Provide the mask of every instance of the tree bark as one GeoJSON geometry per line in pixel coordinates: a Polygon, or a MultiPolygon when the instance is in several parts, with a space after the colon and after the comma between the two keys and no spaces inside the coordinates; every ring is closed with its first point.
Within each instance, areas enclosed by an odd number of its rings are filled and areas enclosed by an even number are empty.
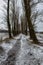
{"type": "Polygon", "coordinates": [[[27,36],[27,22],[26,20],[25,24],[26,26],[25,33],[27,36]]]}
{"type": "Polygon", "coordinates": [[[17,35],[18,33],[18,29],[19,31],[18,26],[18,17],[17,20],[17,35]]]}
{"type": "Polygon", "coordinates": [[[12,14],[13,12],[12,21],[13,23],[12,28],[13,36],[15,36],[15,1],[14,0],[12,1],[13,7],[12,14]]]}
{"type": "Polygon", "coordinates": [[[35,34],[34,28],[32,24],[30,16],[31,16],[31,9],[30,4],[30,0],[24,0],[24,1],[25,13],[27,18],[29,29],[30,37],[33,41],[33,42],[37,44],[38,43],[39,43],[35,34]]]}
{"type": "Polygon", "coordinates": [[[7,24],[8,26],[9,38],[12,38],[11,34],[11,30],[9,18],[9,4],[10,0],[8,0],[7,7],[7,24]]]}

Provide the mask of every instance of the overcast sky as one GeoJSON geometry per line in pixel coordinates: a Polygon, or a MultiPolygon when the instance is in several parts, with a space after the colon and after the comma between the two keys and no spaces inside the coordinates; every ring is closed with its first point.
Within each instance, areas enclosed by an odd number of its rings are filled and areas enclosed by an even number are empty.
{"type": "MultiPolygon", "coordinates": [[[[6,25],[3,25],[2,21],[3,17],[1,16],[3,16],[3,12],[1,11],[3,4],[3,0],[0,0],[0,30],[2,28],[6,28],[4,26],[6,25]]],[[[43,3],[39,3],[39,5],[38,3],[35,9],[36,10],[40,12],[43,11],[43,3]]],[[[17,4],[19,8],[20,16],[22,13],[22,7],[21,0],[18,0],[17,4]]],[[[43,29],[43,22],[42,24],[41,22],[37,24],[37,30],[42,31],[43,29]]],[[[37,3],[37,0],[33,0],[36,1],[37,3]]]]}

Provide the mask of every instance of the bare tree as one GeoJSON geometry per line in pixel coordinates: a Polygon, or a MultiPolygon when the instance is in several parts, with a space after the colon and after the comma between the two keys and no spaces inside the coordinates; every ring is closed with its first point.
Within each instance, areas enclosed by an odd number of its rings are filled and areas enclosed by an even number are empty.
{"type": "Polygon", "coordinates": [[[27,36],[27,22],[26,20],[25,25],[26,25],[25,29],[25,33],[27,36]]]}
{"type": "Polygon", "coordinates": [[[8,0],[7,5],[7,24],[8,26],[9,38],[13,37],[11,35],[11,29],[9,17],[9,6],[10,0],[8,0]]]}
{"type": "Polygon", "coordinates": [[[23,33],[23,20],[21,16],[21,33],[23,33]]]}
{"type": "Polygon", "coordinates": [[[21,26],[22,34],[23,32],[26,36],[27,34],[27,21],[25,15],[23,15],[25,14],[21,15],[21,26]]]}
{"type": "Polygon", "coordinates": [[[12,6],[13,4],[12,9],[12,27],[13,37],[15,34],[15,15],[16,17],[15,12],[15,0],[12,0],[12,6]]]}
{"type": "Polygon", "coordinates": [[[30,0],[24,0],[24,2],[25,12],[27,19],[29,28],[30,36],[30,37],[36,44],[39,43],[36,37],[33,25],[32,24],[30,16],[31,16],[31,9],[30,4],[30,0]]]}
{"type": "Polygon", "coordinates": [[[19,7],[17,7],[16,11],[17,23],[17,35],[19,32],[19,27],[18,29],[19,21],[19,7]]]}

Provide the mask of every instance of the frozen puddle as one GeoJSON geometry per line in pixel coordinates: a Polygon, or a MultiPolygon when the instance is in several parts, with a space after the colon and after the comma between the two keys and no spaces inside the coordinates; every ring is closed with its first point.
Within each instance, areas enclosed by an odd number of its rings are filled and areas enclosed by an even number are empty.
{"type": "MultiPolygon", "coordinates": [[[[43,65],[43,47],[34,44],[31,44],[30,41],[28,39],[30,38],[27,36],[21,34],[18,37],[15,37],[16,40],[13,40],[13,41],[11,40],[11,43],[10,44],[7,44],[6,45],[4,44],[4,45],[2,45],[5,50],[6,53],[6,55],[9,51],[10,50],[11,54],[13,54],[13,55],[11,55],[11,58],[7,57],[8,55],[6,56],[8,60],[11,62],[9,64],[7,63],[7,65],[12,65],[11,63],[13,63],[13,65],[43,65]],[[17,55],[14,55],[13,52],[15,51],[17,53],[17,55]],[[16,45],[14,45],[16,43],[16,45]],[[18,45],[18,44],[20,44],[18,45]],[[15,57],[15,56],[17,56],[15,57]],[[14,59],[14,58],[16,58],[14,59]],[[11,49],[11,50],[10,49],[11,49]],[[12,60],[11,60],[12,59],[12,60]]],[[[0,64],[0,65],[6,65],[6,64],[0,64]]],[[[7,62],[4,60],[5,63],[7,62]]]]}

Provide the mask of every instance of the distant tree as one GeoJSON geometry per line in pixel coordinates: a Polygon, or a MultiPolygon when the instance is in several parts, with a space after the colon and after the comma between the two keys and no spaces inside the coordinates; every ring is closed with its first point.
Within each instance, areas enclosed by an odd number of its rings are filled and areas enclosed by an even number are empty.
{"type": "Polygon", "coordinates": [[[19,11],[18,7],[15,6],[15,0],[12,0],[12,27],[13,35],[14,37],[17,33],[18,35],[18,27],[19,15],[19,11]]]}
{"type": "Polygon", "coordinates": [[[23,20],[21,16],[21,33],[23,33],[23,20]]]}
{"type": "Polygon", "coordinates": [[[17,23],[17,35],[19,32],[19,27],[18,29],[19,21],[19,7],[17,7],[16,11],[17,23]]]}
{"type": "Polygon", "coordinates": [[[25,29],[25,33],[27,36],[27,19],[25,25],[26,25],[25,29]]]}
{"type": "Polygon", "coordinates": [[[15,12],[15,0],[12,0],[12,29],[13,35],[14,37],[16,32],[15,31],[16,28],[15,27],[15,15],[16,17],[15,12]]]}
{"type": "Polygon", "coordinates": [[[30,16],[31,16],[31,9],[30,4],[30,0],[24,0],[24,1],[25,13],[27,18],[28,24],[30,35],[30,37],[36,44],[39,43],[35,34],[34,28],[32,24],[30,16]]]}
{"type": "Polygon", "coordinates": [[[35,31],[37,27],[36,25],[39,23],[38,20],[36,24],[36,22],[38,15],[38,11],[32,15],[31,16],[32,25],[33,25],[35,31]]]}
{"type": "Polygon", "coordinates": [[[25,14],[21,15],[21,27],[22,33],[26,34],[27,36],[27,21],[25,15],[23,15],[25,14]]]}

